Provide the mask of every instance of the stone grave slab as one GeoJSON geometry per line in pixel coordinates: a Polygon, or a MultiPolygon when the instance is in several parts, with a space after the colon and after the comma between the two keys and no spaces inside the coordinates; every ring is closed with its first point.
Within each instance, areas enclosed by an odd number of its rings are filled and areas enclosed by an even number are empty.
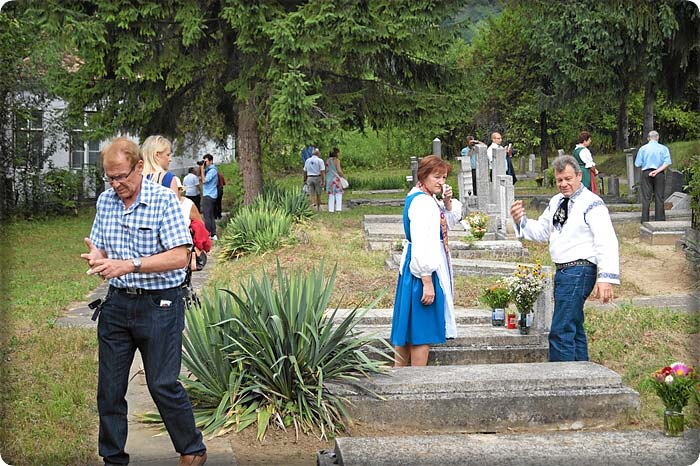
{"type": "Polygon", "coordinates": [[[691,226],[691,221],[686,221],[670,220],[668,221],[652,221],[642,223],[640,227],[640,240],[653,245],[674,245],[676,241],[685,237],[686,233],[691,226]]]}
{"type": "Polygon", "coordinates": [[[349,417],[366,425],[384,429],[399,426],[403,428],[459,430],[470,432],[495,432],[530,428],[549,425],[564,430],[573,428],[611,426],[626,422],[629,416],[639,410],[639,393],[622,384],[619,374],[593,362],[558,362],[554,363],[490,364],[413,367],[389,369],[389,373],[329,387],[333,393],[346,397],[349,417]]]}

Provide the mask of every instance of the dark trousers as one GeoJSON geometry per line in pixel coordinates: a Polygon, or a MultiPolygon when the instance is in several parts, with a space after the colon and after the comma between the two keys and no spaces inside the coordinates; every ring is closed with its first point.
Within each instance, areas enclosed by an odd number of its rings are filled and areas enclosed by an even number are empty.
{"type": "Polygon", "coordinates": [[[200,453],[205,450],[201,433],[196,429],[191,405],[188,395],[178,379],[180,373],[182,332],[184,328],[184,305],[181,288],[177,287],[155,295],[128,295],[110,290],[98,321],[98,346],[99,358],[97,404],[99,416],[99,453],[107,464],[129,464],[129,455],[124,451],[128,429],[126,395],[130,371],[136,348],[141,353],[148,388],[166,427],[176,451],[182,455],[200,453]]]}
{"type": "Polygon", "coordinates": [[[222,199],[224,190],[224,186],[220,186],[218,187],[217,188],[217,197],[215,205],[215,218],[219,220],[222,216],[222,199]]]}
{"type": "Polygon", "coordinates": [[[216,235],[216,221],[215,217],[216,199],[208,196],[203,196],[201,201],[202,203],[202,215],[204,219],[205,226],[209,232],[210,236],[216,235]]]}
{"type": "Polygon", "coordinates": [[[201,204],[200,206],[201,200],[201,196],[199,195],[196,195],[192,196],[184,196],[186,197],[192,201],[197,208],[197,210],[201,212],[201,204]]]}
{"type": "Polygon", "coordinates": [[[477,173],[476,175],[477,170],[475,169],[471,169],[472,177],[472,181],[473,195],[476,196],[477,194],[477,177],[476,179],[477,173]]]}
{"type": "Polygon", "coordinates": [[[655,221],[665,221],[664,197],[665,187],[665,171],[660,172],[654,177],[649,176],[649,173],[654,170],[649,169],[642,172],[640,183],[642,210],[641,222],[649,221],[649,210],[651,201],[652,191],[654,196],[655,212],[655,221]]]}
{"type": "Polygon", "coordinates": [[[563,361],[589,361],[587,340],[584,328],[584,303],[592,291],[596,281],[597,268],[593,266],[574,266],[558,270],[555,275],[554,282],[554,291],[555,305],[549,337],[549,358],[550,362],[563,361]]]}

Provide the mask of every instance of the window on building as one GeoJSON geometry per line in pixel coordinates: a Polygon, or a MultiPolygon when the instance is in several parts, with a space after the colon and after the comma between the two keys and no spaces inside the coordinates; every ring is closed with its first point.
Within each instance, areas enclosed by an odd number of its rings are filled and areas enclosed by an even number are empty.
{"type": "Polygon", "coordinates": [[[100,145],[99,141],[91,140],[88,139],[88,133],[80,129],[76,129],[71,132],[71,149],[70,164],[71,168],[79,169],[85,166],[95,166],[100,153],[100,145]]]}
{"type": "Polygon", "coordinates": [[[37,167],[43,165],[43,151],[44,147],[43,140],[43,112],[40,110],[33,110],[28,114],[16,115],[14,136],[15,138],[15,166],[37,167]]]}

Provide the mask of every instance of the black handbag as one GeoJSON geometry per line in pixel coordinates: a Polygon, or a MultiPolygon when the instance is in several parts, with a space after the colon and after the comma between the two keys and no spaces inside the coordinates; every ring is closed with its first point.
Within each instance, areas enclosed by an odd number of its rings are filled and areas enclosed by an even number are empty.
{"type": "Polygon", "coordinates": [[[201,271],[203,269],[207,262],[207,255],[204,251],[200,251],[202,252],[197,256],[196,257],[196,269],[197,271],[201,271]]]}

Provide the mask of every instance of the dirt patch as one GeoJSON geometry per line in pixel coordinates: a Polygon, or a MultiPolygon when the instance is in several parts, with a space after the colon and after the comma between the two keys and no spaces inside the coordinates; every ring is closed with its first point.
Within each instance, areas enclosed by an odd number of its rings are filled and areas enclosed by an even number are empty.
{"type": "Polygon", "coordinates": [[[693,284],[688,263],[683,252],[676,251],[674,246],[657,245],[653,246],[636,239],[627,239],[620,260],[622,286],[620,297],[671,295],[688,293],[692,290],[693,284]]]}
{"type": "Polygon", "coordinates": [[[230,442],[236,458],[238,466],[266,466],[275,465],[298,466],[312,466],[316,464],[316,452],[323,449],[333,449],[335,444],[332,440],[319,440],[312,435],[301,434],[297,440],[293,431],[284,432],[276,429],[269,430],[263,441],[256,440],[256,430],[250,427],[241,432],[228,434],[227,438],[230,442]]]}

